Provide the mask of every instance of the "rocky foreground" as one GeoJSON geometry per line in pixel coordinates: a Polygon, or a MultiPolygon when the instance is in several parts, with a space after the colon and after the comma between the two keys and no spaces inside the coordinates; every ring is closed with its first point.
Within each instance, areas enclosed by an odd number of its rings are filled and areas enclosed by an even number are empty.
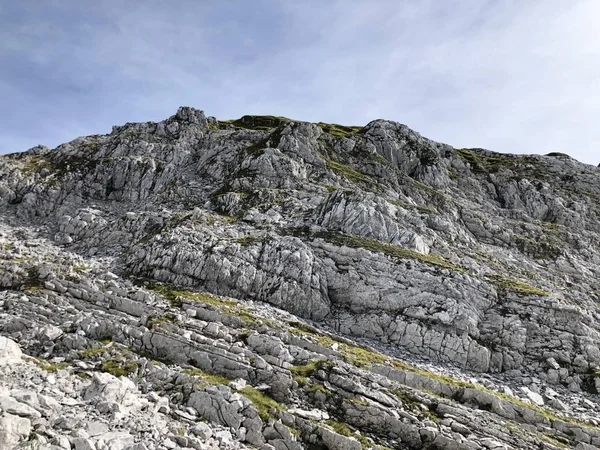
{"type": "Polygon", "coordinates": [[[600,448],[600,341],[598,304],[600,292],[600,170],[558,153],[547,156],[502,155],[478,149],[457,149],[427,140],[405,126],[380,119],[362,127],[305,123],[272,116],[247,116],[235,121],[219,121],[191,108],[182,108],[166,121],[115,126],[111,134],[79,138],[52,150],[42,147],[0,157],[0,450],[19,448],[92,450],[213,449],[509,449],[600,448]]]}

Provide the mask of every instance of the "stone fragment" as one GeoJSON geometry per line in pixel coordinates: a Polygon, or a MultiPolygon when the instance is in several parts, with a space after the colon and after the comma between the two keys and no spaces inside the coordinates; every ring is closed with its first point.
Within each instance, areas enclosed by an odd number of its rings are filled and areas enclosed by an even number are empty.
{"type": "Polygon", "coordinates": [[[22,352],[18,344],[4,336],[0,336],[0,366],[5,365],[13,364],[21,361],[22,352]]]}
{"type": "Polygon", "coordinates": [[[4,412],[0,417],[0,450],[13,450],[19,443],[24,441],[29,435],[32,429],[30,419],[24,418],[4,412]]]}

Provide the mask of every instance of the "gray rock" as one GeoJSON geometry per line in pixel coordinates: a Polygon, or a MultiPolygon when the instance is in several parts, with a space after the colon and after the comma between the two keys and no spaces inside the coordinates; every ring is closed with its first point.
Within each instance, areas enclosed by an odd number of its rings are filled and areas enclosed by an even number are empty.
{"type": "Polygon", "coordinates": [[[21,350],[17,343],[9,339],[4,336],[0,336],[0,365],[6,365],[14,363],[20,361],[22,354],[21,350]]]}
{"type": "Polygon", "coordinates": [[[321,438],[324,444],[328,449],[333,450],[361,450],[362,447],[359,441],[353,438],[340,435],[336,433],[325,428],[321,428],[320,431],[321,438]]]}
{"type": "Polygon", "coordinates": [[[108,432],[109,428],[107,424],[101,422],[95,421],[87,423],[86,428],[87,433],[92,437],[100,435],[108,432]]]}
{"type": "Polygon", "coordinates": [[[172,448],[297,448],[324,445],[334,448],[360,448],[350,429],[391,448],[540,448],[539,430],[576,444],[600,446],[594,389],[599,390],[594,372],[600,365],[600,334],[596,328],[600,272],[599,227],[600,170],[561,156],[502,155],[478,149],[458,149],[428,140],[401,124],[377,119],[361,129],[253,116],[225,123],[185,106],[164,121],[115,126],[110,134],[78,138],[53,150],[40,148],[0,158],[0,367],[2,418],[23,416],[35,428],[32,435],[3,430],[5,440],[31,449],[33,445],[67,448],[88,445],[100,450],[172,448]],[[208,423],[195,425],[200,415],[208,423]]]}
{"type": "Polygon", "coordinates": [[[88,439],[84,438],[77,438],[73,439],[73,445],[75,449],[76,450],[96,450],[96,447],[93,442],[88,439]]]}
{"type": "Polygon", "coordinates": [[[10,414],[11,413],[3,413],[0,417],[0,450],[11,450],[26,439],[31,431],[31,423],[29,419],[10,414]]]}
{"type": "Polygon", "coordinates": [[[195,426],[190,429],[190,432],[202,439],[207,440],[211,438],[213,434],[212,430],[209,426],[204,423],[200,422],[198,422],[195,426]]]}
{"type": "Polygon", "coordinates": [[[528,399],[532,401],[535,405],[539,406],[543,406],[544,402],[543,398],[540,394],[533,392],[528,388],[526,387],[522,387],[521,389],[528,399]]]}
{"type": "Polygon", "coordinates": [[[27,404],[18,402],[18,401],[11,397],[0,397],[0,409],[10,414],[22,417],[30,418],[40,418],[41,416],[40,412],[39,412],[27,404]]]}
{"type": "Polygon", "coordinates": [[[189,399],[188,405],[196,410],[199,415],[213,422],[228,426],[236,431],[241,426],[242,418],[240,414],[241,406],[238,402],[231,402],[227,401],[221,392],[204,392],[200,391],[192,394],[189,399]]]}

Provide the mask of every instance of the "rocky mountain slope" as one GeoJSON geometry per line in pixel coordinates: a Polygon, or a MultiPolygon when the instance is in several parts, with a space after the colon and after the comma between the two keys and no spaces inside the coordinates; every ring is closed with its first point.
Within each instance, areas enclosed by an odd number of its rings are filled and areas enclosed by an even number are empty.
{"type": "Polygon", "coordinates": [[[0,158],[0,449],[29,448],[90,450],[215,449],[509,449],[600,448],[600,333],[598,305],[600,292],[600,170],[558,153],[545,156],[505,155],[478,149],[458,149],[426,139],[398,122],[376,120],[363,127],[301,122],[273,116],[246,116],[234,121],[220,121],[184,106],[164,122],[118,125],[110,134],[82,137],[51,150],[41,146],[0,158]]]}

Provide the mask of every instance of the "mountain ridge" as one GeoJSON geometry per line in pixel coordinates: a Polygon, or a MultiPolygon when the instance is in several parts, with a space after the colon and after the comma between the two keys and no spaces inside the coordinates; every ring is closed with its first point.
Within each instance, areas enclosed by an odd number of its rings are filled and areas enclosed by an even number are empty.
{"type": "MultiPolygon", "coordinates": [[[[409,130],[419,136],[422,135],[404,124],[387,119],[373,119],[364,126],[350,126],[334,123],[314,122],[306,121],[280,116],[253,114],[247,114],[235,119],[218,120],[213,116],[207,116],[207,122],[212,130],[219,129],[227,129],[244,128],[252,130],[260,130],[267,131],[285,123],[299,123],[314,124],[336,136],[343,136],[348,133],[356,132],[375,123],[392,123],[409,130]]],[[[530,157],[539,156],[566,158],[588,166],[599,167],[589,163],[582,162],[564,152],[553,151],[545,154],[527,154],[521,153],[517,154],[495,151],[479,147],[460,148],[452,147],[459,150],[480,152],[492,156],[497,155],[530,157]]],[[[63,144],[51,149],[40,143],[26,150],[3,154],[6,156],[34,152],[34,153],[55,150],[63,144]]],[[[111,133],[90,135],[86,137],[97,136],[109,136],[120,129],[140,124],[153,125],[161,122],[145,121],[147,122],[128,122],[123,125],[112,126],[111,133]]],[[[178,117],[179,111],[197,111],[203,115],[205,111],[187,106],[182,106],[175,115],[171,116],[168,120],[178,117]]],[[[86,136],[76,138],[68,143],[76,141],[86,136]]],[[[189,113],[181,112],[183,116],[189,113]]]]}

